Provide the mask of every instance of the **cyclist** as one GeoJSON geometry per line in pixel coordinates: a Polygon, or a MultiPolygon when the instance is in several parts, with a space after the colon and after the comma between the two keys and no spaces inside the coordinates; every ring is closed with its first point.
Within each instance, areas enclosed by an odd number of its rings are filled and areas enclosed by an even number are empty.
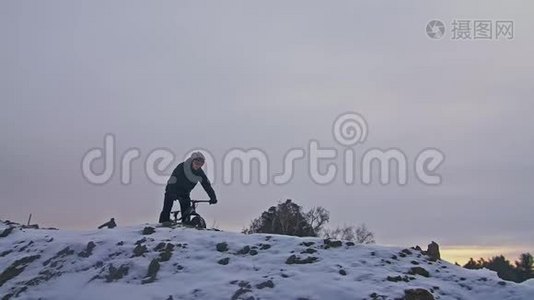
{"type": "Polygon", "coordinates": [[[194,152],[191,156],[175,168],[166,185],[163,208],[160,214],[159,221],[161,223],[166,223],[170,222],[170,215],[174,201],[178,198],[180,205],[180,209],[182,216],[182,220],[186,219],[184,215],[191,205],[190,193],[199,181],[210,198],[210,204],[217,204],[217,199],[215,193],[211,185],[202,168],[206,159],[203,154],[199,152],[194,152]]]}

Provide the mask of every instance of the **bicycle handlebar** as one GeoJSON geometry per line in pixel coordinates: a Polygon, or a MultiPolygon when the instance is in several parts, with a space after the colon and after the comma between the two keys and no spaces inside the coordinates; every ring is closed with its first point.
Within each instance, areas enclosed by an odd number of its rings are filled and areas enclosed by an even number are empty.
{"type": "Polygon", "coordinates": [[[198,203],[208,203],[211,201],[209,200],[191,200],[191,202],[198,203]]]}

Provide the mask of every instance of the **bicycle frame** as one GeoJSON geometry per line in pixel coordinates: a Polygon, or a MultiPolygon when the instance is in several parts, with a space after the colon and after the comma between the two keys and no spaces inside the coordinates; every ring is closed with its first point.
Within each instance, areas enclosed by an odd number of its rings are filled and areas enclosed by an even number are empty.
{"type": "Polygon", "coordinates": [[[172,213],[174,217],[174,221],[177,223],[180,222],[184,223],[184,216],[186,219],[196,215],[200,217],[200,216],[196,211],[196,204],[199,203],[208,203],[211,201],[209,200],[189,200],[191,201],[191,205],[188,210],[183,216],[179,218],[177,217],[180,212],[180,210],[173,211],[172,213]]]}

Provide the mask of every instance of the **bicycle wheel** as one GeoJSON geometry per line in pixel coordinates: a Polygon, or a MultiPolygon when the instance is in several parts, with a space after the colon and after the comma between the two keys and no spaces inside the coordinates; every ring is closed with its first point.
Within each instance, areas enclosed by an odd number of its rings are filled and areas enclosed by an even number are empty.
{"type": "Polygon", "coordinates": [[[206,223],[204,219],[201,216],[197,215],[195,216],[194,216],[189,224],[197,228],[205,229],[206,227],[206,223]]]}

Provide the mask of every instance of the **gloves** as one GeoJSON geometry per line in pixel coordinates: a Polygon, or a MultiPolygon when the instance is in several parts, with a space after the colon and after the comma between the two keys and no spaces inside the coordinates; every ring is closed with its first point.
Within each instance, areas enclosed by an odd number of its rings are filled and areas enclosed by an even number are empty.
{"type": "Polygon", "coordinates": [[[210,199],[209,205],[210,204],[216,204],[218,202],[217,199],[210,199]]]}

